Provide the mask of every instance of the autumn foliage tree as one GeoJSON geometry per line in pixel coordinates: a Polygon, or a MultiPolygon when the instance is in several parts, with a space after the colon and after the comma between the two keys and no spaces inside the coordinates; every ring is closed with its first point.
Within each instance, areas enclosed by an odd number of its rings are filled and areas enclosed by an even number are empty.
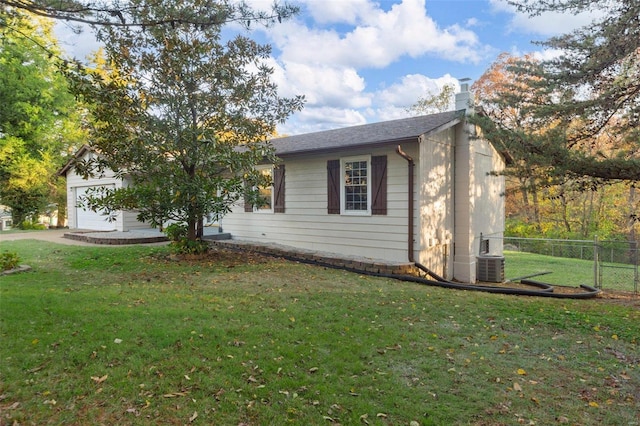
{"type": "MultiPolygon", "coordinates": [[[[303,98],[281,98],[271,78],[272,69],[264,63],[270,53],[270,46],[261,45],[241,34],[227,39],[219,24],[195,25],[188,22],[170,22],[147,27],[109,25],[98,28],[98,37],[103,43],[109,71],[79,73],[75,77],[74,89],[88,102],[95,121],[91,142],[96,155],[75,165],[83,175],[98,175],[107,168],[112,169],[129,184],[123,189],[102,189],[89,195],[85,203],[87,207],[113,216],[121,209],[138,210],[140,219],[157,227],[171,220],[185,226],[187,241],[196,242],[202,235],[202,217],[222,218],[242,196],[257,197],[252,188],[269,184],[254,166],[262,161],[276,162],[267,138],[275,132],[276,125],[302,106],[303,98]]],[[[212,0],[193,0],[178,2],[148,2],[141,0],[129,2],[128,14],[134,22],[159,22],[167,16],[218,16],[224,21],[245,12],[231,2],[212,0]]],[[[293,11],[285,8],[277,12],[282,16],[293,11]]]]}
{"type": "Polygon", "coordinates": [[[36,218],[47,211],[48,206],[56,204],[63,214],[66,203],[64,187],[56,181],[55,172],[61,161],[61,156],[84,136],[79,128],[79,111],[73,97],[68,90],[67,80],[50,58],[61,53],[52,32],[52,21],[25,13],[0,9],[0,30],[2,34],[0,45],[0,203],[11,208],[14,224],[20,227],[27,218],[36,218]]]}
{"type": "Polygon", "coordinates": [[[529,160],[558,176],[563,175],[580,178],[593,178],[609,181],[640,181],[640,35],[640,2],[634,1],[559,0],[534,2],[523,0],[510,2],[521,10],[534,15],[550,11],[573,13],[589,10],[598,10],[603,17],[568,34],[549,39],[541,45],[562,52],[556,58],[537,62],[524,60],[509,67],[515,78],[494,100],[496,104],[507,107],[515,105],[528,117],[527,127],[514,126],[511,122],[492,120],[477,120],[488,138],[517,152],[528,152],[529,160]],[[600,136],[615,133],[616,147],[605,151],[592,149],[600,136]],[[529,91],[524,103],[514,104],[519,101],[517,92],[523,83],[529,91]]]}
{"type": "MultiPolygon", "coordinates": [[[[531,79],[519,79],[518,69],[529,63],[528,67],[536,67],[540,63],[531,56],[515,57],[505,53],[499,56],[489,69],[474,83],[473,88],[481,114],[473,119],[484,124],[484,130],[489,130],[494,142],[508,156],[510,163],[505,173],[507,177],[507,200],[508,232],[520,236],[586,237],[596,233],[602,236],[623,235],[633,231],[633,226],[629,227],[628,218],[637,208],[632,185],[621,180],[608,180],[569,173],[563,168],[555,168],[547,159],[547,144],[531,150],[531,140],[557,131],[558,123],[554,122],[544,124],[537,120],[533,106],[554,103],[547,93],[529,86],[531,79]]],[[[577,144],[571,148],[582,155],[598,155],[615,156],[616,151],[629,143],[623,137],[610,130],[594,136],[589,143],[577,144]]],[[[571,128],[580,128],[584,125],[577,117],[574,122],[566,124],[571,128]]]]}

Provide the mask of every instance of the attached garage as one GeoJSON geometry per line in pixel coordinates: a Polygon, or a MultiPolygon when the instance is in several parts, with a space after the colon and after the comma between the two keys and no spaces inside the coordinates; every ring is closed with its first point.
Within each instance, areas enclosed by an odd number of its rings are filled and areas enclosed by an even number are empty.
{"type": "Polygon", "coordinates": [[[86,159],[98,154],[93,152],[89,146],[85,145],[57,173],[66,178],[68,223],[70,229],[77,229],[97,231],[126,231],[134,229],[148,229],[151,225],[137,220],[137,211],[120,211],[112,222],[107,221],[105,215],[81,207],[81,200],[90,188],[104,187],[117,189],[126,186],[127,182],[119,178],[111,171],[105,170],[102,176],[86,179],[76,173],[73,167],[75,161],[86,159]]]}
{"type": "MultiPolygon", "coordinates": [[[[84,229],[102,231],[111,231],[116,230],[116,222],[110,222],[106,220],[106,216],[101,214],[100,212],[95,212],[89,209],[82,208],[82,201],[88,189],[97,188],[96,186],[88,186],[86,187],[75,187],[75,197],[76,201],[75,206],[76,229],[84,229]]],[[[110,188],[114,188],[115,184],[105,186],[110,188]]]]}

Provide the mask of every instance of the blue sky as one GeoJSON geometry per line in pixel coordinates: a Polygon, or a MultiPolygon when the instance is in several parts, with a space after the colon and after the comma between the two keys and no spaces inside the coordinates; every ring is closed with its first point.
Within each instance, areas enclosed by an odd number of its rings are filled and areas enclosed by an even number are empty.
{"type": "MultiPolygon", "coordinates": [[[[282,96],[305,95],[307,101],[304,110],[295,114],[277,130],[282,134],[296,134],[407,117],[406,109],[427,93],[436,93],[446,84],[457,84],[458,78],[470,78],[475,82],[502,51],[517,55],[532,53],[540,57],[547,57],[558,53],[546,51],[530,41],[545,39],[588,23],[594,16],[588,14],[570,15],[548,14],[533,18],[518,13],[503,0],[288,0],[301,7],[301,13],[292,19],[267,29],[256,27],[249,33],[254,39],[273,45],[273,55],[269,62],[275,70],[274,77],[282,96]]],[[[67,51],[77,57],[83,57],[96,46],[89,35],[73,36],[60,25],[58,34],[67,51]]],[[[247,0],[253,7],[266,9],[272,4],[272,0],[247,0]]]]}

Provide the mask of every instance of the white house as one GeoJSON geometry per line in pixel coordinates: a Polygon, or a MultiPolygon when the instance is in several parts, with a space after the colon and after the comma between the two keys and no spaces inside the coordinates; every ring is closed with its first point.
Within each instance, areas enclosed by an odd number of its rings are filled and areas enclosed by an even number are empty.
{"type": "Polygon", "coordinates": [[[104,231],[126,231],[134,229],[148,229],[151,225],[137,221],[137,212],[131,211],[123,211],[118,214],[115,221],[109,222],[101,212],[94,212],[88,209],[83,209],[81,201],[87,190],[98,187],[117,188],[125,187],[129,184],[126,179],[118,179],[112,171],[107,170],[99,177],[85,179],[74,171],[73,164],[74,160],[81,159],[86,159],[96,155],[88,145],[84,145],[67,164],[58,171],[59,176],[66,176],[67,202],[67,221],[69,229],[104,231]]]}
{"type": "Polygon", "coordinates": [[[5,206],[0,205],[0,231],[8,230],[12,229],[13,226],[12,215],[9,209],[5,206]]]}
{"type": "MultiPolygon", "coordinates": [[[[231,234],[233,239],[286,245],[292,247],[397,262],[413,262],[424,266],[442,277],[467,282],[476,282],[476,263],[479,253],[502,256],[502,238],[504,227],[504,178],[500,173],[504,168],[504,159],[491,144],[476,135],[475,127],[468,123],[470,93],[465,91],[456,95],[457,111],[448,112],[281,138],[271,141],[282,162],[276,166],[265,164],[258,167],[273,178],[274,187],[260,188],[267,202],[259,206],[241,203],[223,218],[224,231],[231,234]],[[481,235],[492,237],[481,242],[481,235]]],[[[115,187],[128,184],[107,173],[102,179],[84,180],[68,165],[60,171],[67,176],[69,228],[125,230],[149,227],[136,221],[136,212],[122,212],[114,223],[106,222],[102,215],[77,207],[78,200],[89,187],[110,185],[115,187]]],[[[94,154],[86,146],[77,153],[78,157],[94,154]]]]}
{"type": "Polygon", "coordinates": [[[448,112],[287,137],[271,141],[282,161],[278,166],[263,165],[264,172],[272,174],[274,186],[261,189],[268,201],[260,206],[240,205],[223,218],[224,230],[237,239],[277,243],[294,247],[384,260],[417,262],[445,278],[468,282],[476,282],[476,261],[481,249],[481,235],[493,237],[482,242],[482,253],[502,256],[501,238],[504,228],[504,178],[499,174],[504,168],[504,159],[489,142],[475,136],[475,128],[466,121],[470,96],[466,91],[457,95],[457,111],[448,112]]]}

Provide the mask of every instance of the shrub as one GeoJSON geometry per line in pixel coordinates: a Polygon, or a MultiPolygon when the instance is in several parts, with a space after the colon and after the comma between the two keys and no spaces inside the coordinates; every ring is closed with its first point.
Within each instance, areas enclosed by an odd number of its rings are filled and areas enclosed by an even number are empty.
{"type": "Polygon", "coordinates": [[[194,241],[189,240],[187,237],[187,224],[174,223],[166,227],[164,231],[171,242],[170,246],[174,253],[181,254],[195,254],[197,255],[206,253],[208,251],[209,247],[208,243],[199,239],[194,241]]]}
{"type": "Polygon", "coordinates": [[[14,269],[20,264],[20,259],[17,254],[18,253],[6,251],[0,254],[0,268],[4,271],[14,269]]]}
{"type": "Polygon", "coordinates": [[[177,241],[172,241],[170,244],[171,249],[178,254],[190,254],[199,255],[208,252],[209,246],[207,242],[200,239],[194,240],[196,241],[189,240],[185,237],[177,241]]]}
{"type": "Polygon", "coordinates": [[[46,229],[45,225],[35,222],[27,220],[25,220],[20,224],[19,228],[25,230],[44,230],[46,229]]]}
{"type": "Polygon", "coordinates": [[[164,233],[166,234],[170,241],[175,242],[187,237],[187,225],[179,223],[174,223],[169,225],[164,229],[164,233]]]}

